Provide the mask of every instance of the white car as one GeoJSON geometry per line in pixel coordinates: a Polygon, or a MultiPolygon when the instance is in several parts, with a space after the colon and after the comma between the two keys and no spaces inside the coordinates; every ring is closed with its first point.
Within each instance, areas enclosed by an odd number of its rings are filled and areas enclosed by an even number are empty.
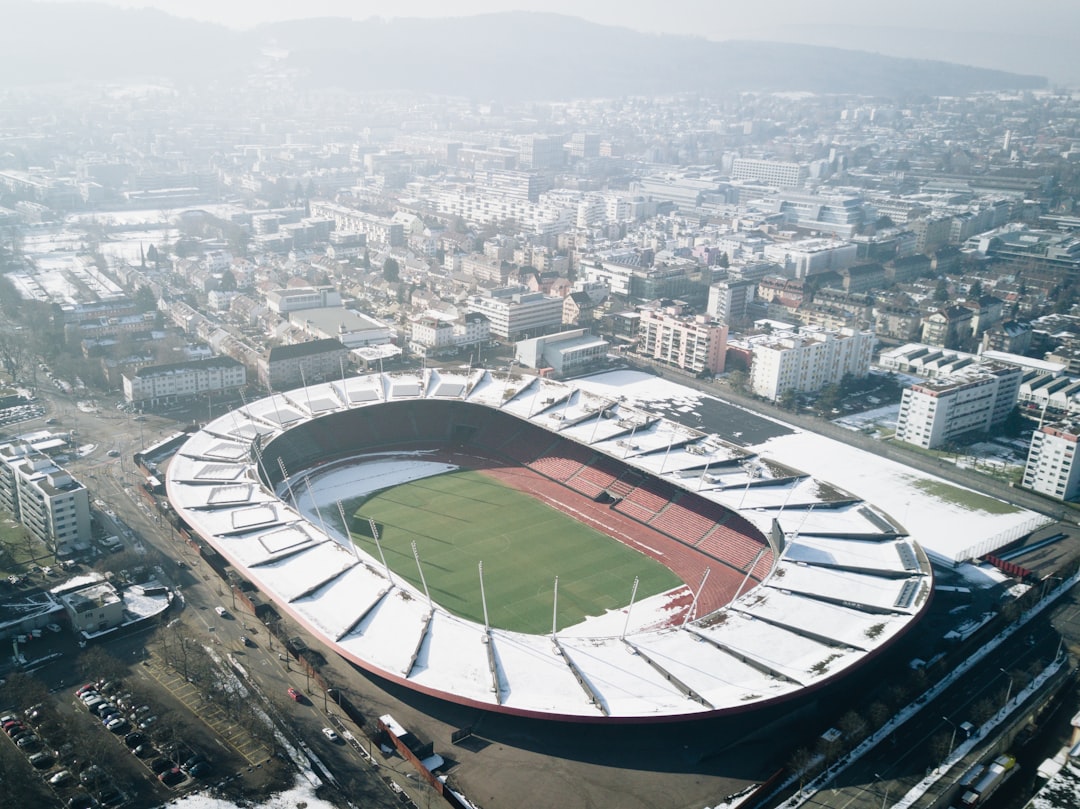
{"type": "Polygon", "coordinates": [[[337,742],[339,738],[338,734],[332,729],[328,727],[321,728],[323,734],[330,742],[337,742]]]}
{"type": "Polygon", "coordinates": [[[228,613],[226,609],[222,606],[218,606],[214,608],[218,616],[222,617],[226,617],[228,613]]]}

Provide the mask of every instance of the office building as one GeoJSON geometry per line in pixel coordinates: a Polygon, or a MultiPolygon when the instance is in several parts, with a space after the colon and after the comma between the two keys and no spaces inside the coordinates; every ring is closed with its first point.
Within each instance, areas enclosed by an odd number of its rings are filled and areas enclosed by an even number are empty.
{"type": "Polygon", "coordinates": [[[343,376],[349,361],[349,350],[340,340],[330,338],[289,345],[271,347],[266,357],[261,360],[259,366],[260,384],[273,391],[279,391],[343,376]]]}
{"type": "Polygon", "coordinates": [[[783,187],[794,187],[801,186],[808,176],[808,168],[798,163],[740,158],[735,158],[732,163],[731,176],[732,181],[750,181],[783,187]]]}
{"type": "Polygon", "coordinates": [[[515,345],[515,357],[522,366],[537,369],[550,368],[553,374],[565,377],[588,370],[604,360],[610,346],[608,341],[594,335],[585,327],[521,341],[515,345]]]}
{"type": "Polygon", "coordinates": [[[523,286],[489,290],[468,299],[468,312],[486,315],[490,324],[490,334],[500,339],[512,341],[531,336],[538,336],[558,329],[562,322],[563,298],[556,296],[549,296],[539,292],[530,292],[523,286]]]}

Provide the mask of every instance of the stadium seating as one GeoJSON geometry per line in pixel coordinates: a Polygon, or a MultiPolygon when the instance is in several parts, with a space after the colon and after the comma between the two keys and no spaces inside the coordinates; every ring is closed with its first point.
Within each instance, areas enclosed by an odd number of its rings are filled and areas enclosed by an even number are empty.
{"type": "Polygon", "coordinates": [[[576,475],[593,456],[595,451],[570,441],[563,441],[553,449],[551,453],[538,458],[528,465],[532,469],[540,474],[560,482],[566,482],[576,475]]]}

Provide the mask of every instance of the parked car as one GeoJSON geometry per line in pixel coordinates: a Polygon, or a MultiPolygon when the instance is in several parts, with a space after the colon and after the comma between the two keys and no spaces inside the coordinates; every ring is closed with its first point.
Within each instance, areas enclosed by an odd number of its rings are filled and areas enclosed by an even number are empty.
{"type": "Polygon", "coordinates": [[[41,747],[41,741],[36,735],[30,734],[21,738],[16,742],[17,746],[25,752],[32,752],[41,747]]]}
{"type": "Polygon", "coordinates": [[[188,774],[193,777],[201,777],[210,773],[212,769],[211,765],[205,761],[200,761],[194,765],[188,770],[188,774]]]}
{"type": "Polygon", "coordinates": [[[157,720],[157,715],[152,715],[147,717],[140,722],[138,726],[140,729],[145,730],[155,723],[157,720]]]}
{"type": "Polygon", "coordinates": [[[185,776],[179,768],[174,767],[159,774],[158,779],[164,784],[168,786],[172,786],[184,780],[185,776]]]}
{"type": "Polygon", "coordinates": [[[125,735],[124,740],[125,745],[131,750],[147,741],[146,735],[138,731],[131,731],[125,735]]]}
{"type": "Polygon", "coordinates": [[[43,751],[34,753],[27,758],[30,764],[37,769],[46,769],[52,766],[55,761],[55,757],[47,751],[43,751]]]}
{"type": "Polygon", "coordinates": [[[151,761],[149,765],[150,769],[156,774],[159,774],[173,768],[173,762],[165,757],[160,757],[151,761]]]}
{"type": "Polygon", "coordinates": [[[127,720],[121,716],[116,716],[106,722],[106,728],[112,732],[119,733],[127,730],[130,726],[128,720],[127,720]]]}
{"type": "Polygon", "coordinates": [[[217,615],[221,617],[228,617],[228,611],[222,606],[218,606],[214,608],[217,615]]]}
{"type": "Polygon", "coordinates": [[[60,786],[72,782],[75,778],[69,770],[62,770],[48,777],[48,783],[54,786],[60,786]]]}

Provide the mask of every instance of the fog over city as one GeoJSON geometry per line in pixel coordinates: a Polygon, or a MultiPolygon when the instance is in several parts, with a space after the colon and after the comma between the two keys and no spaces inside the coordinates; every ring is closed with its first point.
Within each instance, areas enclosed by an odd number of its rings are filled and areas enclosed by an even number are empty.
{"type": "Polygon", "coordinates": [[[64,809],[302,809],[546,809],[555,805],[607,809],[1079,809],[1080,441],[1080,4],[1063,0],[914,0],[904,3],[694,0],[398,0],[2,0],[0,14],[0,765],[4,805],[64,809]]]}

